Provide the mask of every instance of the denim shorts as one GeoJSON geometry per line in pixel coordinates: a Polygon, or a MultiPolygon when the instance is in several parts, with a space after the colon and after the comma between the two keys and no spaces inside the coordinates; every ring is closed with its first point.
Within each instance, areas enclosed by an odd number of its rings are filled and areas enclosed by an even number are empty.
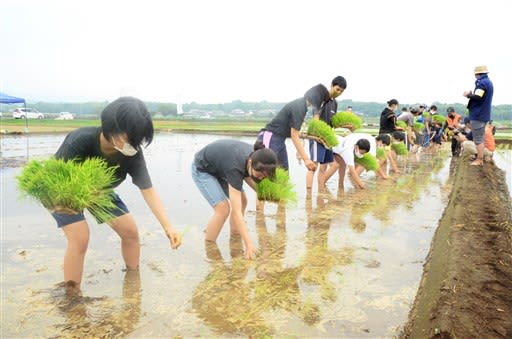
{"type": "Polygon", "coordinates": [[[205,199],[206,199],[211,206],[214,207],[221,202],[228,199],[229,195],[228,187],[228,183],[224,180],[219,179],[216,177],[208,173],[199,171],[193,161],[191,168],[192,177],[196,185],[205,199]]]}
{"type": "MultiPolygon", "coordinates": [[[[83,211],[77,214],[69,214],[54,212],[51,213],[54,218],[57,222],[58,227],[60,228],[73,223],[80,221],[85,220],[85,217],[83,211]]],[[[121,199],[116,193],[112,193],[112,202],[117,206],[107,211],[115,217],[118,217],[123,215],[129,213],[129,211],[127,207],[121,199]]],[[[104,223],[107,220],[102,220],[96,215],[90,211],[95,218],[98,224],[104,223]]]]}

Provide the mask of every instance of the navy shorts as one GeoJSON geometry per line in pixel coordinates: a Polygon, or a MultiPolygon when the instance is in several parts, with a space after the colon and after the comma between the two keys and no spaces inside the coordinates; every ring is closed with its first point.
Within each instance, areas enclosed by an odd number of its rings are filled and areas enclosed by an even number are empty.
{"type": "Polygon", "coordinates": [[[334,158],[333,157],[333,152],[331,149],[327,149],[324,145],[313,140],[309,140],[309,144],[310,158],[312,161],[317,162],[321,164],[324,164],[333,162],[334,158]]]}
{"type": "Polygon", "coordinates": [[[277,155],[278,163],[281,167],[287,170],[289,169],[288,158],[286,146],[285,142],[286,138],[276,134],[270,131],[261,131],[258,135],[257,139],[262,141],[266,148],[271,149],[277,155]]]}
{"type": "MultiPolygon", "coordinates": [[[[60,228],[73,223],[80,221],[85,220],[85,217],[83,211],[77,214],[69,214],[54,212],[51,213],[54,218],[57,222],[58,227],[60,228]]],[[[115,217],[118,217],[123,215],[129,213],[129,211],[127,207],[121,199],[116,193],[112,193],[112,202],[117,206],[107,211],[115,217]]],[[[98,223],[99,224],[103,223],[107,220],[102,220],[92,212],[91,213],[95,218],[98,223]]]]}

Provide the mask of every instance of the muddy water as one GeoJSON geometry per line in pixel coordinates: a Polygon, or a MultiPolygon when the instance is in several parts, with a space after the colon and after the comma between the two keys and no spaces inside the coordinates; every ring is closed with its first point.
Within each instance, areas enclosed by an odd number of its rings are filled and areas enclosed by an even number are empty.
{"type": "MultiPolygon", "coordinates": [[[[1,254],[2,258],[2,337],[55,337],[60,336],[127,337],[369,337],[393,337],[405,322],[421,276],[423,262],[450,191],[450,160],[446,154],[436,157],[427,154],[413,155],[401,165],[402,174],[393,180],[377,184],[373,174],[364,175],[368,190],[356,192],[347,180],[345,191],[337,190],[337,178],[332,177],[328,192],[307,194],[305,188],[305,171],[290,154],[292,181],[296,184],[297,204],[281,205],[267,203],[263,212],[256,212],[254,191],[248,191],[249,205],[246,217],[251,236],[260,250],[258,258],[252,261],[241,260],[242,246],[239,239],[229,239],[228,225],[222,232],[216,244],[205,246],[202,231],[212,211],[193,184],[189,170],[193,154],[203,146],[220,137],[212,135],[159,134],[145,152],[153,183],[164,201],[172,222],[183,235],[183,246],[177,251],[171,250],[161,229],[137,190],[128,179],[117,190],[138,221],[142,247],[140,273],[124,272],[118,237],[106,226],[97,224],[89,217],[91,235],[82,286],[83,297],[66,297],[58,283],[62,280],[62,260],[66,242],[50,215],[36,202],[20,198],[15,186],[15,178],[20,172],[19,166],[0,169],[2,184],[1,254]]],[[[28,143],[30,157],[46,157],[56,150],[65,135],[53,135],[24,137],[2,138],[2,162],[26,159],[28,143]]],[[[510,150],[503,155],[505,165],[510,165],[510,150]]],[[[255,138],[235,137],[251,143],[255,138]]]]}

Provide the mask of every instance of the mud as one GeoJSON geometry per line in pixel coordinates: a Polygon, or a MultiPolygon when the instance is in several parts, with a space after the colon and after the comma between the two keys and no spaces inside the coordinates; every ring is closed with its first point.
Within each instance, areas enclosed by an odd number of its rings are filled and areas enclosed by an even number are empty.
{"type": "Polygon", "coordinates": [[[491,163],[487,163],[482,167],[470,166],[468,159],[454,158],[451,164],[453,187],[448,204],[441,219],[432,242],[431,248],[424,266],[424,272],[413,307],[401,338],[512,338],[512,333],[512,272],[512,224],[510,195],[504,176],[504,172],[491,163]]]}

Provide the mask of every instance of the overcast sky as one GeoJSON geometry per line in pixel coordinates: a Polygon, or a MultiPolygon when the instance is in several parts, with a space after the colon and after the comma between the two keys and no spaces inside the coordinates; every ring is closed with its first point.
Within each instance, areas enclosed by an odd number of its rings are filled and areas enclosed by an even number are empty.
{"type": "Polygon", "coordinates": [[[318,83],[328,85],[335,75],[344,75],[349,86],[340,99],[384,102],[394,97],[402,103],[466,103],[461,93],[474,87],[473,67],[482,64],[487,65],[495,88],[494,104],[512,104],[512,56],[510,6],[508,0],[422,1],[407,0],[341,1],[305,0],[297,1],[268,0],[248,1],[241,0],[95,1],[1,0],[0,5],[0,91],[26,98],[28,102],[45,101],[66,101],[113,100],[122,95],[133,95],[148,101],[175,102],[221,103],[233,100],[287,102],[299,97],[309,88],[318,83]]]}

